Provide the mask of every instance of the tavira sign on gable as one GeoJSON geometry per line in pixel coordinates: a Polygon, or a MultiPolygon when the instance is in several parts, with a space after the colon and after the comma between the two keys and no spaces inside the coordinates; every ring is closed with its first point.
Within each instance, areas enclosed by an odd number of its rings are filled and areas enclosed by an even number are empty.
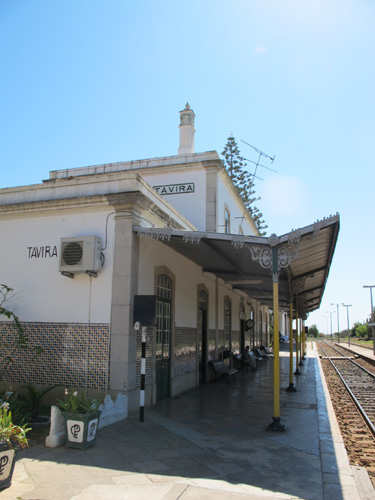
{"type": "Polygon", "coordinates": [[[183,194],[192,193],[195,191],[195,187],[194,183],[185,183],[183,184],[175,184],[169,185],[153,186],[153,187],[157,192],[158,194],[162,195],[183,194]]]}

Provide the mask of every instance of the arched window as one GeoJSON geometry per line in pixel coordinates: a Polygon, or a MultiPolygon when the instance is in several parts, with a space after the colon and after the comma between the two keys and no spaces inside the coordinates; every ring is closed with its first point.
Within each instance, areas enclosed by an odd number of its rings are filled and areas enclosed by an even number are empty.
{"type": "Polygon", "coordinates": [[[207,320],[208,298],[208,294],[203,290],[199,290],[198,297],[198,326],[197,347],[198,361],[199,383],[206,382],[207,357],[207,345],[208,341],[207,336],[207,320]]]}
{"type": "Polygon", "coordinates": [[[157,395],[158,400],[169,397],[170,358],[171,324],[171,310],[172,288],[172,282],[170,278],[165,275],[158,275],[157,279],[156,326],[156,373],[157,395]]]}
{"type": "Polygon", "coordinates": [[[206,292],[202,290],[200,290],[199,293],[199,309],[206,311],[207,309],[207,297],[208,297],[206,292]]]}
{"type": "Polygon", "coordinates": [[[172,296],[172,284],[171,279],[164,275],[160,275],[158,276],[157,289],[157,295],[158,297],[167,299],[171,300],[172,296]]]}

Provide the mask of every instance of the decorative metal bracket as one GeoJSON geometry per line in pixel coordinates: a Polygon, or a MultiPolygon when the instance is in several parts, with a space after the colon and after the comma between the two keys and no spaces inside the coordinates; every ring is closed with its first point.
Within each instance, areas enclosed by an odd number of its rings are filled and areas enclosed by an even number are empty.
{"type": "Polygon", "coordinates": [[[324,218],[320,220],[317,220],[313,225],[313,236],[317,236],[322,228],[332,223],[340,221],[339,220],[339,215],[337,212],[336,214],[327,218],[324,218]]]}
{"type": "Polygon", "coordinates": [[[245,237],[240,235],[237,235],[232,237],[232,245],[236,248],[234,249],[239,249],[243,248],[245,241],[246,238],[245,237]]]}
{"type": "Polygon", "coordinates": [[[307,310],[308,312],[307,303],[307,294],[305,293],[296,296],[296,306],[300,317],[305,320],[307,317],[307,310]]]}
{"type": "Polygon", "coordinates": [[[137,233],[139,237],[145,237],[154,239],[159,240],[165,240],[169,241],[171,238],[172,232],[172,228],[166,227],[162,228],[146,228],[137,230],[137,233]]]}
{"type": "Polygon", "coordinates": [[[288,238],[288,245],[298,245],[300,241],[301,235],[301,229],[296,229],[298,230],[293,230],[289,233],[288,238]]]}
{"type": "Polygon", "coordinates": [[[263,268],[267,269],[271,269],[272,267],[272,249],[268,247],[252,246],[248,247],[252,256],[252,260],[255,261],[259,262],[259,263],[263,268]]]}
{"type": "Polygon", "coordinates": [[[183,236],[183,241],[186,243],[192,243],[199,244],[202,237],[201,233],[197,233],[195,234],[188,234],[183,236]]]}
{"type": "Polygon", "coordinates": [[[263,268],[271,270],[273,282],[277,282],[279,277],[280,270],[289,266],[290,262],[295,259],[298,255],[300,236],[299,230],[291,233],[292,236],[286,245],[278,246],[279,239],[274,233],[270,236],[269,241],[270,247],[252,246],[248,247],[252,256],[253,261],[257,261],[263,268]]]}
{"type": "Polygon", "coordinates": [[[306,277],[302,277],[304,278],[299,278],[292,281],[291,286],[292,295],[298,295],[304,288],[306,280],[306,277]]]}

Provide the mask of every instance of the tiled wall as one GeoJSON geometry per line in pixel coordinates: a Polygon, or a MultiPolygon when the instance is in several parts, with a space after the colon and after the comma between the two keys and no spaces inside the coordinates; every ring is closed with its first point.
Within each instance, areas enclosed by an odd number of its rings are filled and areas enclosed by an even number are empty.
{"type": "MultiPolygon", "coordinates": [[[[186,373],[194,371],[197,369],[196,362],[197,351],[196,350],[196,337],[197,333],[196,329],[176,327],[175,329],[174,344],[174,357],[175,375],[182,375],[186,373]]],[[[148,328],[147,331],[146,356],[146,385],[150,384],[154,382],[152,376],[152,368],[153,340],[155,332],[153,328],[148,328]]],[[[141,334],[137,335],[136,350],[137,355],[136,364],[136,387],[140,387],[141,373],[141,351],[142,345],[141,334]]]]}
{"type": "Polygon", "coordinates": [[[253,344],[253,334],[252,330],[245,330],[245,347],[248,346],[251,348],[252,348],[253,344]]]}
{"type": "Polygon", "coordinates": [[[223,329],[219,329],[218,332],[218,358],[222,360],[223,352],[225,350],[224,331],[223,329]]]}
{"type": "Polygon", "coordinates": [[[181,375],[190,372],[197,370],[197,330],[193,328],[188,328],[176,327],[175,332],[175,375],[181,375]]]}
{"type": "MultiPolygon", "coordinates": [[[[153,344],[153,340],[155,332],[154,328],[149,327],[147,330],[146,355],[146,374],[145,381],[146,385],[152,384],[152,366],[153,344]]],[[[141,383],[141,367],[142,345],[142,333],[137,331],[136,352],[136,387],[140,387],[141,383]]]]}
{"type": "MultiPolygon", "coordinates": [[[[30,347],[41,346],[45,351],[40,355],[35,357],[31,349],[22,350],[16,349],[12,355],[16,363],[10,365],[3,377],[4,382],[31,383],[47,385],[61,384],[69,388],[80,388],[86,387],[90,389],[105,390],[108,385],[110,328],[108,324],[32,323],[22,323],[28,338],[30,347]]],[[[176,327],[174,341],[174,363],[176,376],[197,370],[197,352],[196,345],[197,331],[193,328],[176,327]]],[[[154,329],[150,327],[147,331],[146,360],[146,384],[152,384],[152,362],[154,329]]],[[[12,322],[0,322],[0,332],[2,344],[11,343],[18,333],[12,322]]],[[[141,341],[141,333],[137,338],[136,387],[140,387],[141,341]]],[[[215,359],[215,330],[208,330],[208,359],[215,359]]],[[[240,332],[232,331],[232,350],[238,351],[240,332]]],[[[219,357],[223,348],[220,341],[225,333],[220,329],[219,334],[219,357]]],[[[249,332],[247,331],[245,345],[252,345],[249,332]]],[[[0,363],[4,357],[1,352],[0,363]]]]}
{"type": "Polygon", "coordinates": [[[208,360],[212,360],[216,359],[216,330],[210,329],[208,332],[208,360]]]}
{"type": "MultiPolygon", "coordinates": [[[[34,323],[33,323],[22,323],[29,340],[29,347],[40,346],[45,351],[40,355],[35,357],[31,349],[16,349],[12,355],[15,362],[9,366],[3,378],[4,382],[32,383],[48,385],[60,384],[70,388],[77,388],[86,387],[90,389],[106,390],[108,382],[109,361],[108,357],[109,347],[109,324],[103,324],[34,323]]],[[[11,344],[17,334],[17,330],[11,322],[0,322],[0,333],[3,345],[6,341],[11,344]]]]}
{"type": "Polygon", "coordinates": [[[231,351],[234,353],[239,354],[240,352],[240,331],[236,330],[232,330],[231,335],[231,351]]]}

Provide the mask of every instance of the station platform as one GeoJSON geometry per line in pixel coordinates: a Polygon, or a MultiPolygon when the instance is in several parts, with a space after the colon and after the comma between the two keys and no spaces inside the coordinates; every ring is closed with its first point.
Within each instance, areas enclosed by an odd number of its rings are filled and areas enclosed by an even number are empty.
{"type": "Polygon", "coordinates": [[[339,344],[335,344],[337,345],[341,345],[346,348],[351,350],[354,353],[358,354],[367,358],[370,360],[375,361],[375,356],[373,351],[374,350],[367,347],[365,347],[355,344],[351,342],[350,346],[346,341],[341,340],[339,344]]]}
{"type": "Polygon", "coordinates": [[[260,500],[268,499],[279,500],[367,500],[375,498],[375,492],[365,469],[350,466],[328,394],[314,343],[307,343],[307,358],[300,368],[301,374],[295,377],[296,392],[286,392],[289,382],[289,344],[283,345],[280,355],[280,391],[281,423],[286,426],[285,432],[266,430],[273,417],[273,358],[265,362],[256,373],[241,371],[231,383],[221,379],[198,387],[178,397],[162,401],[151,409],[145,408],[145,421],[141,424],[138,415],[132,415],[120,422],[99,430],[96,445],[85,451],[63,447],[53,449],[42,446],[34,446],[20,453],[16,463],[12,486],[0,494],[1,500],[29,499],[40,500],[260,500]]]}

